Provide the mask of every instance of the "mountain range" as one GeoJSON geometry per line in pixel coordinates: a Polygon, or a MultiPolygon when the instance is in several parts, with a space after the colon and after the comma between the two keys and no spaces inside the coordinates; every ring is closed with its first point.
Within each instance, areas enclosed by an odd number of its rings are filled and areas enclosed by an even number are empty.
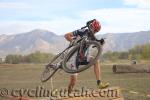
{"type": "MultiPolygon", "coordinates": [[[[23,55],[31,53],[37,51],[54,53],[58,53],[67,47],[68,43],[64,38],[64,36],[57,35],[54,33],[47,30],[36,29],[29,32],[17,34],[11,35],[4,35],[6,34],[0,35],[0,57],[4,57],[9,54],[21,54],[23,55]]],[[[104,52],[111,51],[126,51],[132,48],[136,45],[139,45],[144,44],[150,42],[150,31],[139,31],[141,32],[125,33],[109,33],[95,36],[99,39],[102,38],[106,38],[106,43],[104,46],[104,52]]]]}

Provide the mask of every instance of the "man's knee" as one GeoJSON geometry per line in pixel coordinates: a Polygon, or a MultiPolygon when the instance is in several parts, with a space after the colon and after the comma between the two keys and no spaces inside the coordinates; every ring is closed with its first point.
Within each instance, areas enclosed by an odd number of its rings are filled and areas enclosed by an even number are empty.
{"type": "Polygon", "coordinates": [[[100,64],[100,63],[99,59],[95,62],[94,67],[98,67],[100,64]]]}

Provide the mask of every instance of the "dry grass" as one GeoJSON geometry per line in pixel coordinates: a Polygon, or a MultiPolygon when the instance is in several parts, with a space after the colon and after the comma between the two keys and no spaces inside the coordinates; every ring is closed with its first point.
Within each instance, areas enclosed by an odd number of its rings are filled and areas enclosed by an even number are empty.
{"type": "MultiPolygon", "coordinates": [[[[14,65],[8,64],[7,65],[3,64],[4,65],[0,65],[0,89],[3,88],[7,88],[8,90],[24,88],[31,89],[37,88],[35,87],[39,86],[43,86],[48,89],[51,89],[51,82],[49,81],[45,83],[41,83],[40,80],[40,76],[43,69],[43,65],[41,64],[18,64],[14,65]]],[[[102,73],[103,81],[106,81],[110,83],[112,87],[113,86],[117,86],[121,88],[123,92],[123,96],[125,97],[125,100],[149,100],[150,98],[150,97],[147,97],[146,94],[150,94],[150,88],[149,90],[150,84],[150,74],[146,73],[141,73],[135,74],[137,73],[123,74],[114,74],[112,71],[112,66],[111,64],[107,64],[105,63],[102,67],[102,73]],[[139,94],[135,94],[128,92],[130,91],[134,91],[139,92],[139,94]]],[[[96,88],[96,83],[95,76],[93,70],[93,68],[89,68],[89,69],[79,74],[78,78],[78,82],[76,86],[77,88],[86,87],[94,89],[96,88]]],[[[56,74],[53,78],[53,80],[54,88],[58,88],[67,87],[67,86],[69,82],[69,74],[65,73],[63,71],[60,73],[56,73],[56,74]]],[[[0,100],[7,100],[5,99],[0,97],[0,100]]]]}

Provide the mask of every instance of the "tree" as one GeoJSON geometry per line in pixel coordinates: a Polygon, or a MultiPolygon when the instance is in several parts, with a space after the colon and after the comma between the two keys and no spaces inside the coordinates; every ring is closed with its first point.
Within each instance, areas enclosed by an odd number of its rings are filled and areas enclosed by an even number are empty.
{"type": "Polygon", "coordinates": [[[29,54],[30,55],[23,55],[25,56],[19,55],[7,55],[5,59],[5,62],[8,63],[14,64],[21,63],[46,63],[50,61],[53,57],[54,55],[50,53],[42,53],[38,51],[37,52],[29,54]]]}
{"type": "Polygon", "coordinates": [[[22,56],[20,55],[7,55],[5,59],[5,61],[6,63],[17,64],[21,62],[22,58],[22,56]]]}
{"type": "Polygon", "coordinates": [[[150,59],[150,43],[145,45],[144,46],[142,50],[142,58],[145,59],[150,59]]]}

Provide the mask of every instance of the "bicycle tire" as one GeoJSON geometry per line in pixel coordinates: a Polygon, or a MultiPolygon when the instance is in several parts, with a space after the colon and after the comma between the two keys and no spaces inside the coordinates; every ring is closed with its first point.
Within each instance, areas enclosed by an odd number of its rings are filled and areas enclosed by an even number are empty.
{"type": "Polygon", "coordinates": [[[55,56],[48,65],[46,65],[43,72],[42,73],[41,77],[41,81],[44,82],[48,81],[56,72],[59,68],[59,67],[53,70],[53,72],[47,77],[45,79],[44,75],[46,70],[47,72],[47,66],[48,66],[54,62],[61,54],[59,54],[55,56]]]}
{"type": "Polygon", "coordinates": [[[63,70],[68,73],[73,73],[71,74],[76,73],[78,73],[83,71],[87,69],[91,66],[95,64],[95,63],[98,59],[99,58],[102,51],[102,48],[99,42],[94,41],[90,41],[85,44],[91,44],[89,45],[94,44],[97,48],[98,52],[96,56],[93,61],[92,60],[89,64],[85,65],[84,64],[84,68],[83,66],[80,70],[72,70],[68,68],[66,64],[67,62],[71,57],[71,55],[72,57],[74,53],[77,52],[77,51],[80,46],[81,45],[78,45],[72,49],[64,59],[62,63],[63,70]]]}

